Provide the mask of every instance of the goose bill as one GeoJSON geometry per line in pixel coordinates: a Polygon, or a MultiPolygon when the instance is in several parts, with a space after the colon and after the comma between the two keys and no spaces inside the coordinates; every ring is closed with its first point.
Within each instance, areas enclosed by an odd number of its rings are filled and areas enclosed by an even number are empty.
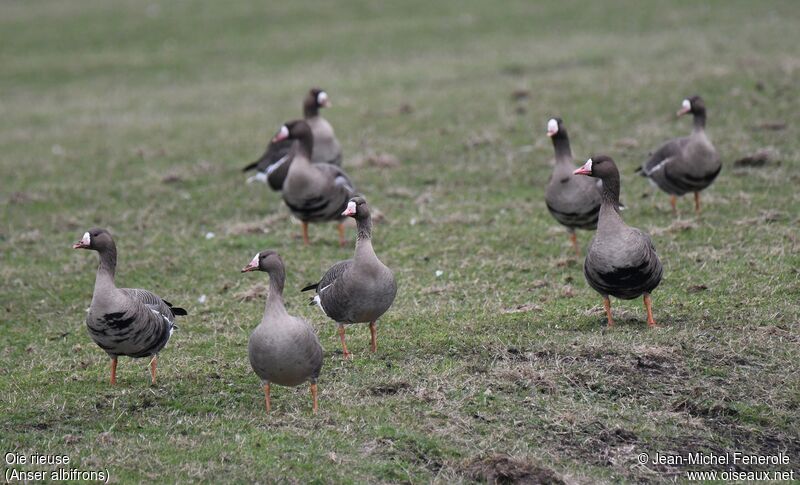
{"type": "Polygon", "coordinates": [[[687,99],[682,102],[682,106],[681,107],[677,112],[677,116],[681,116],[690,112],[691,110],[691,102],[687,99]]]}
{"type": "Polygon", "coordinates": [[[73,249],[89,248],[90,246],[90,240],[91,242],[90,236],[88,232],[86,232],[83,236],[81,240],[73,244],[73,249]]]}
{"type": "Polygon", "coordinates": [[[547,128],[547,136],[550,137],[554,136],[558,131],[558,124],[556,120],[555,119],[551,119],[548,123],[547,128]]]}
{"type": "Polygon", "coordinates": [[[352,201],[348,203],[347,208],[343,211],[342,216],[352,216],[356,214],[356,203],[352,201]]]}
{"type": "Polygon", "coordinates": [[[577,169],[573,172],[573,174],[580,175],[591,175],[592,173],[592,161],[590,158],[583,166],[577,169]]]}
{"type": "Polygon", "coordinates": [[[242,273],[247,272],[253,271],[259,268],[259,254],[256,254],[249,264],[242,269],[241,271],[242,273]]]}
{"type": "Polygon", "coordinates": [[[317,99],[317,103],[322,107],[328,108],[331,107],[331,103],[327,94],[325,91],[322,91],[318,94],[317,99]]]}
{"type": "Polygon", "coordinates": [[[273,137],[272,142],[275,143],[279,142],[288,138],[289,136],[289,130],[285,125],[280,128],[280,129],[278,133],[273,137]]]}

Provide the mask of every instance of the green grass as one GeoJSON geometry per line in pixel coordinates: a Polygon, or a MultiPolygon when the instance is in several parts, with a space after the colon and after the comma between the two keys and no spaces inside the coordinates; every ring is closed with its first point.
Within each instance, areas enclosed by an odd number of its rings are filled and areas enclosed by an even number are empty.
{"type": "MultiPolygon", "coordinates": [[[[682,477],[683,467],[637,465],[638,453],[786,452],[800,471],[800,262],[798,232],[800,145],[800,10],[794,1],[640,2],[274,2],[154,2],[79,0],[67,2],[10,0],[0,4],[0,276],[0,428],[1,451],[68,454],[79,469],[108,469],[113,482],[451,482],[558,477],[574,483],[664,481],[682,477]],[[365,326],[348,331],[354,362],[343,362],[334,326],[296,290],[352,251],[338,248],[333,225],[311,226],[312,246],[304,249],[278,195],[261,186],[246,186],[239,168],[256,157],[279,124],[298,115],[301,96],[314,84],[328,89],[335,107],[325,112],[343,144],[346,168],[373,206],[387,217],[375,229],[375,250],[398,276],[398,299],[379,327],[379,354],[370,356],[365,326]],[[653,298],[659,330],[647,330],[641,301],[613,302],[619,326],[606,330],[599,296],[587,287],[564,232],[547,213],[542,196],[553,152],[544,127],[554,114],[564,117],[577,159],[603,151],[615,157],[621,169],[625,221],[652,234],[666,273],[653,298]],[[108,358],[87,336],[83,319],[93,288],[96,254],[72,251],[69,245],[93,225],[110,229],[120,253],[119,285],[148,288],[190,311],[160,357],[158,386],[150,387],[145,360],[121,359],[117,387],[108,386],[108,358]],[[238,273],[255,251],[276,249],[287,261],[287,305],[315,325],[326,351],[318,416],[311,416],[307,387],[273,391],[274,414],[265,416],[259,382],[248,365],[245,342],[263,313],[263,298],[242,299],[267,276],[238,273]],[[709,109],[709,134],[725,161],[721,175],[704,197],[705,213],[695,219],[688,198],[680,201],[681,217],[675,222],[665,197],[632,172],[662,140],[689,132],[690,121],[671,117],[684,96],[702,93],[709,109]],[[773,161],[762,168],[735,168],[733,161],[764,148],[773,150],[773,161]],[[400,167],[356,166],[355,160],[373,151],[397,155],[400,167]],[[266,233],[242,232],[243,225],[256,222],[266,233]],[[525,304],[537,305],[533,311],[510,313],[506,310],[525,304]],[[784,130],[760,129],[765,122],[784,122],[784,130]]],[[[584,249],[591,235],[579,234],[584,249]]]]}

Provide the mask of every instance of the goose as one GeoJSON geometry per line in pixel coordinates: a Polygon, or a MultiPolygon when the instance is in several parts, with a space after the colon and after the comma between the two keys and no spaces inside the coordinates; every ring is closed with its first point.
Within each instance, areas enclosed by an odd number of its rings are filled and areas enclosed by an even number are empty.
{"type": "Polygon", "coordinates": [[[693,130],[689,136],[673,139],[661,145],[637,171],[669,195],[673,214],[677,214],[676,197],[694,191],[695,211],[699,215],[701,211],[700,192],[711,185],[721,170],[721,163],[718,153],[705,132],[706,116],[706,106],[701,96],[693,96],[683,100],[682,105],[676,115],[680,116],[691,113],[693,117],[693,130]]]}
{"type": "Polygon", "coordinates": [[[316,334],[310,324],[302,318],[289,315],[284,306],[283,293],[285,278],[285,266],[280,256],[274,251],[266,250],[256,254],[250,262],[240,272],[262,271],[268,273],[270,280],[269,292],[262,320],[249,337],[248,354],[252,369],[261,380],[265,396],[266,413],[271,412],[270,385],[273,383],[285,386],[296,386],[309,381],[312,398],[312,410],[315,415],[318,409],[317,390],[317,382],[323,363],[323,350],[316,334]]]}
{"type": "Polygon", "coordinates": [[[309,124],[303,120],[294,120],[283,125],[273,139],[274,143],[287,139],[296,140],[295,153],[283,186],[282,195],[284,201],[294,216],[302,222],[303,240],[305,245],[309,245],[308,230],[308,222],[338,221],[338,225],[340,246],[345,246],[343,219],[342,214],[354,192],[353,184],[347,174],[339,167],[329,164],[314,164],[310,162],[313,151],[314,139],[309,124]]]}
{"type": "Polygon", "coordinates": [[[576,229],[596,230],[601,198],[600,191],[596,183],[586,178],[573,176],[574,166],[568,135],[561,118],[556,117],[549,120],[547,126],[547,136],[551,138],[555,153],[555,164],[545,192],[545,202],[550,213],[559,223],[567,228],[573,248],[579,259],[580,251],[577,240],[576,229]]]}
{"type": "Polygon", "coordinates": [[[357,224],[357,237],[354,258],[335,263],[317,283],[306,286],[300,291],[316,290],[316,294],[311,300],[311,305],[315,304],[330,318],[338,323],[338,330],[345,360],[352,357],[347,348],[345,338],[345,325],[357,323],[369,323],[371,335],[371,352],[377,352],[377,320],[391,307],[397,292],[397,286],[393,272],[378,259],[372,245],[372,223],[369,207],[364,197],[356,196],[349,201],[343,215],[353,217],[357,224]]]}
{"type": "MultiPolygon", "coordinates": [[[[327,163],[340,166],[342,159],[341,147],[333,129],[329,122],[319,114],[319,110],[331,106],[330,98],[326,91],[318,88],[312,88],[307,94],[303,101],[303,112],[304,118],[311,128],[314,138],[314,149],[311,163],[327,163]]],[[[293,141],[288,139],[277,142],[270,142],[262,156],[257,160],[243,168],[243,173],[256,168],[257,174],[246,179],[248,183],[257,182],[266,182],[275,191],[281,190],[293,156],[293,141]]]]}
{"type": "Polygon", "coordinates": [[[656,326],[652,312],[651,293],[660,283],[663,271],[662,266],[650,237],[639,229],[627,226],[622,219],[619,212],[620,179],[618,170],[612,158],[604,155],[589,158],[582,167],[575,170],[574,174],[599,178],[602,182],[602,200],[599,216],[597,231],[590,244],[584,263],[584,274],[588,284],[603,297],[608,326],[613,326],[613,321],[609,296],[624,299],[633,299],[642,295],[647,314],[647,322],[650,327],[656,326]]]}
{"type": "Polygon", "coordinates": [[[94,228],[84,233],[83,237],[73,245],[73,249],[85,249],[98,251],[100,264],[97,270],[93,296],[86,320],[89,334],[96,344],[108,354],[111,359],[111,371],[110,384],[115,385],[118,356],[128,356],[134,358],[150,357],[151,384],[155,385],[157,360],[158,354],[166,345],[175,328],[175,317],[187,315],[186,310],[175,306],[151,292],[143,289],[117,288],[115,284],[115,273],[117,261],[117,253],[114,239],[106,229],[94,228]]]}

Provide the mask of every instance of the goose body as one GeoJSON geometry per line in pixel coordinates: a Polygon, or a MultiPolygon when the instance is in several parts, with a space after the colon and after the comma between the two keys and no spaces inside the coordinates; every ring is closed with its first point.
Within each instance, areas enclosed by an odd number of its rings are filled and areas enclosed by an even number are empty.
{"type": "MultiPolygon", "coordinates": [[[[326,92],[317,88],[311,89],[304,100],[303,107],[304,118],[311,128],[314,141],[311,163],[325,163],[340,166],[342,158],[341,146],[330,123],[318,113],[321,108],[330,106],[329,98],[326,92]]],[[[267,183],[275,191],[281,191],[294,155],[293,149],[294,144],[292,140],[287,139],[279,141],[271,141],[260,158],[243,169],[245,172],[254,169],[258,172],[249,178],[248,182],[258,181],[267,183]]]]}
{"type": "Polygon", "coordinates": [[[393,272],[379,260],[373,249],[371,238],[372,228],[371,217],[365,200],[361,197],[355,197],[348,202],[344,214],[355,217],[357,222],[358,232],[354,257],[334,264],[317,283],[304,287],[303,291],[316,289],[316,296],[311,300],[330,318],[339,324],[339,331],[345,357],[349,357],[344,336],[344,326],[357,323],[369,323],[372,335],[372,352],[377,351],[376,322],[391,306],[396,296],[397,286],[393,272]]]}
{"type": "Polygon", "coordinates": [[[560,118],[553,118],[548,123],[548,136],[552,138],[555,154],[555,163],[545,191],[545,202],[550,213],[559,223],[567,228],[576,254],[580,254],[575,233],[575,229],[596,230],[601,198],[600,191],[596,182],[588,178],[573,176],[575,168],[567,132],[560,118]]]}
{"type": "Polygon", "coordinates": [[[317,410],[317,392],[316,383],[321,371],[323,360],[323,351],[318,338],[310,324],[300,317],[289,315],[284,306],[283,295],[285,272],[283,262],[276,252],[264,251],[257,254],[243,272],[259,270],[267,272],[270,276],[270,288],[262,320],[250,335],[248,346],[248,354],[252,369],[261,380],[264,387],[268,412],[270,405],[269,387],[272,383],[287,386],[296,386],[310,381],[313,401],[313,411],[317,410]]]}
{"type": "Polygon", "coordinates": [[[625,224],[619,213],[619,173],[612,159],[606,156],[598,156],[588,160],[575,174],[600,178],[603,184],[602,201],[599,215],[597,231],[589,246],[584,263],[584,274],[589,285],[603,297],[609,325],[613,324],[611,313],[609,296],[624,299],[632,299],[643,295],[648,315],[648,323],[654,325],[650,303],[650,293],[660,284],[663,270],[651,239],[646,233],[625,224]]]}
{"type": "Polygon", "coordinates": [[[303,223],[303,237],[305,245],[309,243],[307,231],[308,223],[314,222],[339,221],[340,244],[344,246],[342,219],[342,213],[354,191],[353,185],[346,173],[339,167],[328,164],[312,164],[310,160],[313,148],[313,136],[307,123],[303,119],[285,124],[276,136],[276,140],[285,139],[296,139],[295,153],[283,186],[282,196],[285,203],[295,217],[303,223]]]}
{"type": "Polygon", "coordinates": [[[299,152],[294,157],[284,184],[283,199],[290,211],[301,221],[310,222],[340,221],[344,219],[341,214],[354,191],[353,185],[346,173],[341,169],[332,165],[312,165],[305,153],[299,152]]]}
{"type": "Polygon", "coordinates": [[[589,247],[584,266],[584,274],[590,286],[603,296],[612,296],[622,299],[634,299],[652,291],[659,285],[662,275],[662,268],[649,235],[636,228],[625,225],[617,211],[610,207],[601,210],[601,224],[589,247]]]}
{"type": "Polygon", "coordinates": [[[694,124],[692,132],[689,136],[673,139],[661,145],[639,169],[640,174],[648,179],[662,190],[672,196],[672,206],[675,211],[675,197],[691,192],[695,193],[696,210],[700,212],[700,203],[699,192],[710,186],[721,171],[721,163],[718,153],[705,132],[706,110],[702,98],[697,96],[684,100],[679,115],[689,113],[693,114],[694,124]]]}
{"type": "Polygon", "coordinates": [[[72,247],[76,249],[92,249],[98,251],[100,258],[92,300],[86,320],[89,335],[97,345],[107,353],[112,360],[112,370],[111,383],[116,383],[116,366],[119,355],[136,358],[151,357],[151,379],[155,383],[157,355],[166,345],[175,327],[175,315],[187,315],[186,311],[173,305],[150,291],[141,289],[117,288],[115,282],[115,273],[117,258],[116,247],[112,237],[106,230],[97,228],[86,232],[81,240],[72,247]]]}

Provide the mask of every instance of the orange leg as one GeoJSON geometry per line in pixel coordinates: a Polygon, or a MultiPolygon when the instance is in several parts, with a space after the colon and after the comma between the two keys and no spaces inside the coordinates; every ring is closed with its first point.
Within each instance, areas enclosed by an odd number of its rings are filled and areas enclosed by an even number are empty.
{"type": "Polygon", "coordinates": [[[371,334],[371,352],[373,353],[377,352],[377,331],[376,322],[375,321],[371,322],[370,322],[369,326],[371,334]]]}
{"type": "Polygon", "coordinates": [[[695,191],[694,195],[695,203],[695,210],[697,215],[700,215],[701,211],[700,197],[700,193],[695,191]]]}
{"type": "Polygon", "coordinates": [[[671,195],[670,201],[672,209],[672,212],[674,216],[677,216],[677,205],[676,207],[677,202],[677,198],[675,195],[671,195]]]}
{"type": "Polygon", "coordinates": [[[154,385],[156,384],[156,375],[157,359],[158,355],[154,355],[150,362],[151,384],[154,385]]]}
{"type": "Polygon", "coordinates": [[[572,230],[569,235],[570,236],[570,240],[571,242],[577,258],[580,259],[580,251],[577,239],[576,233],[572,230]]]}
{"type": "Polygon", "coordinates": [[[111,385],[115,385],[116,383],[116,370],[118,361],[117,357],[113,357],[111,361],[111,376],[110,381],[111,385]]]}
{"type": "Polygon", "coordinates": [[[653,316],[652,307],[652,303],[651,298],[649,293],[645,293],[643,296],[644,303],[647,313],[647,321],[648,325],[652,328],[657,326],[653,316]]]}
{"type": "Polygon", "coordinates": [[[318,394],[317,385],[314,381],[314,383],[311,383],[310,387],[312,398],[312,403],[313,414],[317,414],[318,408],[318,394]]]}
{"type": "Polygon", "coordinates": [[[611,304],[610,299],[607,295],[605,298],[604,296],[604,306],[607,317],[607,323],[608,327],[612,327],[614,324],[611,311],[611,304]]]}
{"type": "Polygon", "coordinates": [[[338,226],[339,240],[340,247],[344,247],[346,245],[345,232],[344,224],[340,223],[338,226]]]}
{"type": "Polygon", "coordinates": [[[353,357],[352,356],[351,354],[348,350],[346,345],[345,336],[345,326],[340,324],[339,327],[338,331],[342,346],[343,350],[343,355],[345,359],[349,359],[353,357]]]}
{"type": "Polygon", "coordinates": [[[263,386],[265,397],[265,403],[266,413],[270,413],[271,408],[270,391],[270,385],[267,381],[263,386]]]}
{"type": "Polygon", "coordinates": [[[308,235],[308,222],[304,221],[302,221],[302,233],[303,241],[305,246],[308,246],[310,243],[308,235]]]}

